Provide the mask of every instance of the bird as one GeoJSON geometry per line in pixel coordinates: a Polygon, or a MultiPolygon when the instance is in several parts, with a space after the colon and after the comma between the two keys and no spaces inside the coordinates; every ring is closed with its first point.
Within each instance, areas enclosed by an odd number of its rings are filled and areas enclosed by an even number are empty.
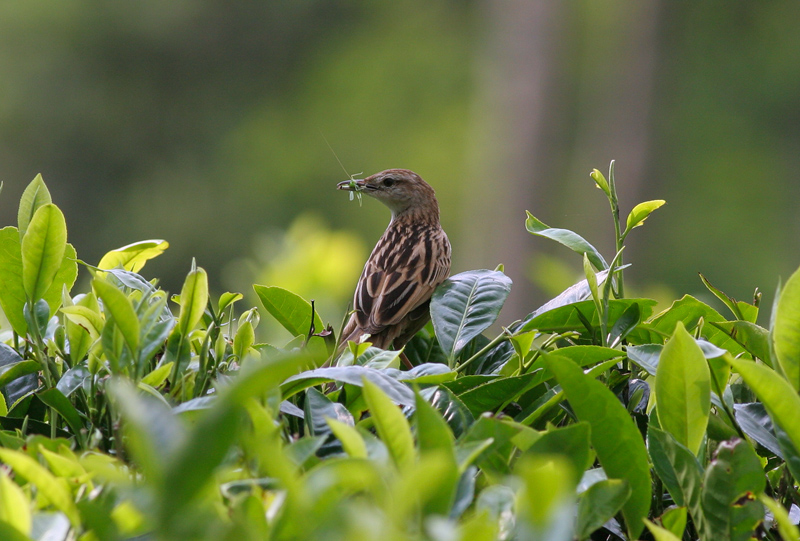
{"type": "Polygon", "coordinates": [[[429,305],[434,289],[449,277],[451,262],[451,247],[448,237],[440,225],[438,203],[433,188],[414,172],[406,169],[387,169],[363,179],[354,179],[337,183],[337,189],[363,193],[376,199],[391,210],[391,220],[369,256],[357,283],[353,300],[353,311],[341,334],[338,351],[343,352],[349,340],[359,343],[366,341],[381,349],[401,348],[430,320],[429,305]]]}

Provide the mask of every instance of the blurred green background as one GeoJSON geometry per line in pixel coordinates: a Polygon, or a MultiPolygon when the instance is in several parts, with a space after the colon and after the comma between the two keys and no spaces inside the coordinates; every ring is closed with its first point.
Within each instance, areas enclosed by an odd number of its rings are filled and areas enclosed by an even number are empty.
{"type": "Polygon", "coordinates": [[[613,242],[607,203],[587,174],[615,159],[623,214],[641,200],[663,198],[668,202],[630,237],[626,257],[633,292],[668,301],[682,293],[704,294],[697,271],[731,295],[747,301],[758,285],[769,303],[779,276],[786,277],[800,262],[800,62],[800,3],[574,1],[297,1],[191,0],[120,2],[63,1],[54,3],[6,2],[0,5],[0,202],[0,225],[14,225],[20,193],[39,171],[68,219],[69,237],[83,260],[95,264],[107,250],[146,238],[165,238],[172,247],[142,272],[176,293],[194,257],[209,271],[213,289],[251,292],[251,283],[278,285],[318,300],[323,317],[338,326],[367,253],[389,220],[388,211],[370,199],[361,207],[333,188],[347,177],[323,139],[324,134],[348,172],[370,174],[389,167],[413,168],[435,187],[454,252],[453,272],[504,264],[516,288],[500,322],[510,323],[580,277],[580,258],[524,231],[525,209],[550,225],[577,230],[611,259],[613,242]]]}

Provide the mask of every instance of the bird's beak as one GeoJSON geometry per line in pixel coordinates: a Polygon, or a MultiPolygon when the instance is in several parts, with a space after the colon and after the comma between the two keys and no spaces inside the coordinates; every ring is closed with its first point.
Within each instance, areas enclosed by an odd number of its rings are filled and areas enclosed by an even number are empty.
{"type": "Polygon", "coordinates": [[[354,179],[353,181],[349,180],[343,181],[337,184],[337,189],[342,190],[351,191],[362,190],[366,187],[364,179],[354,179]],[[353,183],[356,187],[356,190],[353,189],[353,183]]]}

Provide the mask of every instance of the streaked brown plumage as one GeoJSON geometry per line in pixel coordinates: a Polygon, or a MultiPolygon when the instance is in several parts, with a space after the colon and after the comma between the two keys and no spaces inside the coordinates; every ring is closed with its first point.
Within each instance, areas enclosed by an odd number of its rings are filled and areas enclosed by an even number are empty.
{"type": "MultiPolygon", "coordinates": [[[[354,312],[345,326],[340,341],[340,350],[344,348],[349,340],[360,342],[365,334],[374,346],[386,349],[391,346],[398,349],[410,340],[429,320],[429,305],[433,290],[449,276],[451,244],[440,225],[438,203],[433,189],[416,173],[403,169],[389,169],[355,182],[362,192],[379,200],[392,211],[391,221],[369,257],[357,285],[353,302],[354,312]]],[[[338,184],[338,189],[351,190],[350,180],[338,184]]]]}

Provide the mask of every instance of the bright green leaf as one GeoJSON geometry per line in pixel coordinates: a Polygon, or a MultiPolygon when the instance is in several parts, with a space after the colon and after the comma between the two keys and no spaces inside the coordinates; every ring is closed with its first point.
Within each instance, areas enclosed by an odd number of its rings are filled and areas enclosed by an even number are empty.
{"type": "Polygon", "coordinates": [[[664,200],[654,200],[643,202],[638,204],[632,209],[627,218],[625,230],[622,235],[624,238],[633,228],[641,226],[643,223],[651,213],[666,203],[664,200]]]}
{"type": "Polygon", "coordinates": [[[658,416],[661,427],[671,433],[677,441],[697,454],[704,437],[710,413],[710,372],[702,350],[684,328],[682,323],[678,322],[674,334],[663,348],[657,369],[655,387],[658,404],[658,416]]]}
{"type": "Polygon", "coordinates": [[[108,270],[121,267],[130,272],[138,273],[143,267],[147,261],[160,255],[169,247],[169,243],[162,239],[153,239],[133,243],[108,252],[101,259],[97,266],[100,270],[108,270]]]}
{"type": "Polygon", "coordinates": [[[47,499],[55,508],[64,513],[74,527],[80,526],[80,517],[70,491],[47,470],[27,454],[9,449],[0,448],[0,459],[17,474],[23,477],[33,484],[47,499]]]}
{"type": "Polygon", "coordinates": [[[662,527],[644,518],[644,522],[650,532],[654,536],[655,541],[681,541],[681,537],[678,537],[669,530],[662,527]]]}
{"type": "MultiPolygon", "coordinates": [[[[59,208],[52,204],[47,204],[40,207],[35,213],[26,232],[22,238],[21,248],[22,262],[22,277],[23,285],[27,298],[34,301],[41,299],[51,286],[61,266],[66,247],[67,231],[65,219],[59,208]]],[[[60,287],[58,293],[60,298],[60,287]]]]}
{"type": "MultiPolygon", "coordinates": [[[[271,286],[253,285],[254,289],[265,308],[281,325],[295,337],[308,335],[312,325],[312,308],[310,303],[301,297],[289,291],[279,287],[271,286]]],[[[316,332],[323,330],[325,325],[315,310],[313,324],[316,332]]]]}
{"type": "Polygon", "coordinates": [[[97,295],[103,302],[104,310],[107,317],[110,315],[114,322],[121,333],[132,354],[136,355],[138,351],[140,328],[139,321],[130,300],[125,294],[110,283],[98,278],[92,281],[92,285],[97,295]]]}
{"type": "Polygon", "coordinates": [[[603,174],[597,169],[593,169],[589,176],[595,181],[598,188],[602,190],[607,196],[611,197],[610,189],[607,181],[603,174]]]}
{"type": "Polygon", "coordinates": [[[180,311],[177,328],[182,337],[186,337],[189,333],[195,327],[202,317],[208,303],[208,279],[206,271],[201,266],[191,271],[187,276],[182,287],[180,298],[180,311]]]}
{"type": "Polygon", "coordinates": [[[11,526],[23,534],[29,535],[31,530],[32,521],[30,500],[19,486],[11,480],[5,471],[0,471],[0,522],[4,522],[11,526]]]}
{"type": "Polygon", "coordinates": [[[772,330],[775,352],[778,361],[784,374],[796,392],[800,389],[800,268],[792,274],[792,275],[782,288],[778,302],[772,330]]]}
{"type": "Polygon", "coordinates": [[[350,425],[332,418],[326,418],[325,420],[336,438],[340,441],[345,452],[352,458],[367,458],[367,449],[364,440],[356,428],[350,425]]]}
{"type": "Polygon", "coordinates": [[[396,466],[403,471],[411,468],[415,461],[415,453],[413,440],[409,424],[402,412],[378,386],[364,378],[363,389],[364,395],[381,440],[385,443],[396,466]]]}
{"type": "Polygon", "coordinates": [[[40,173],[35,178],[31,181],[22,194],[18,211],[18,224],[20,239],[24,236],[35,213],[42,206],[52,203],[52,199],[40,173]]]}

